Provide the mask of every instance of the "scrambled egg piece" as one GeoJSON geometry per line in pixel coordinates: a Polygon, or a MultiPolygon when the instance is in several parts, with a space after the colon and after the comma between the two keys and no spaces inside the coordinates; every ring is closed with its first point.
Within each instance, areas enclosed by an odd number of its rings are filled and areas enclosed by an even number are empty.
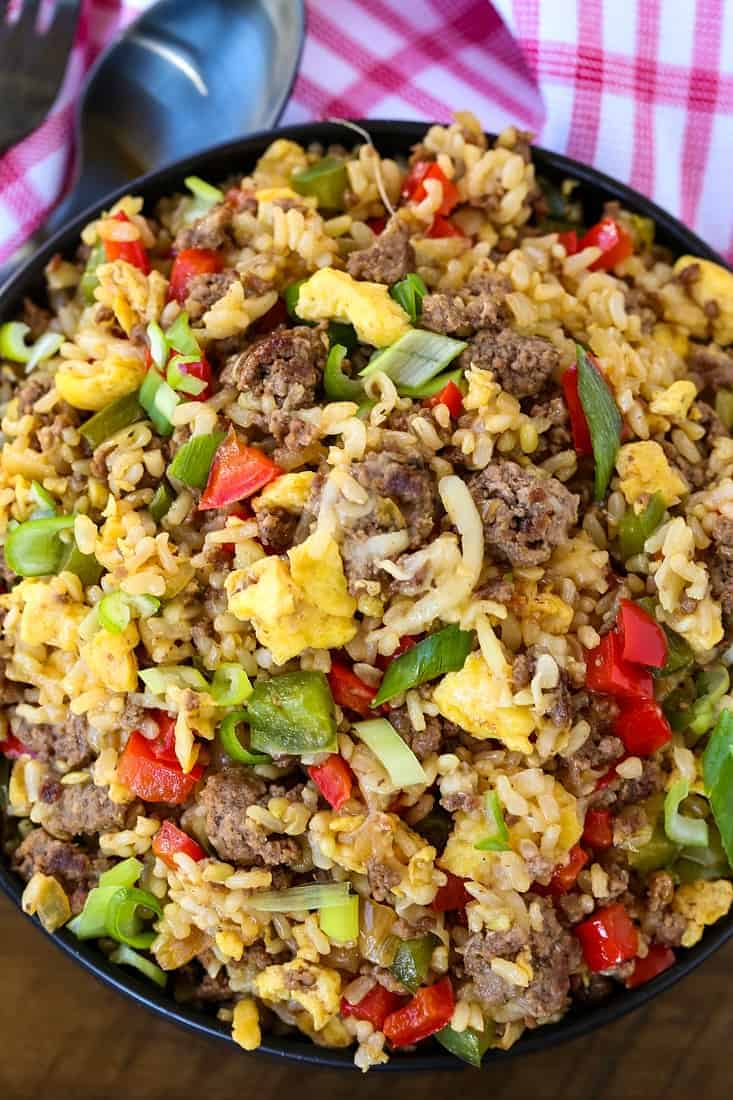
{"type": "Polygon", "coordinates": [[[652,335],[655,342],[669,348],[677,354],[680,358],[686,359],[689,349],[689,340],[687,335],[681,327],[664,322],[660,322],[654,326],[652,335]]]}
{"type": "Polygon", "coordinates": [[[644,494],[661,493],[668,506],[676,504],[690,491],[681,476],[671,468],[661,445],[653,441],[643,441],[622,446],[617,455],[616,466],[620,479],[620,488],[629,505],[633,503],[644,494]]]}
{"type": "Polygon", "coordinates": [[[28,645],[49,645],[67,652],[75,652],[78,644],[78,629],[89,608],[73,599],[59,577],[47,580],[26,579],[16,586],[13,595],[21,603],[20,641],[28,645]]]}
{"type": "Polygon", "coordinates": [[[80,360],[67,360],[62,363],[55,376],[56,389],[62,398],[75,408],[97,412],[119,398],[131,393],[139,388],[146,373],[145,364],[135,356],[125,357],[111,355],[104,360],[91,362],[80,360]]]}
{"type": "Polygon", "coordinates": [[[134,651],[140,640],[138,629],[135,623],[131,622],[121,634],[114,634],[102,629],[93,636],[90,641],[80,647],[80,654],[95,677],[112,692],[129,692],[137,690],[138,668],[134,651]]]}
{"type": "Polygon", "coordinates": [[[513,705],[510,683],[510,667],[505,661],[505,673],[501,677],[489,667],[481,654],[475,651],[469,655],[462,669],[448,674],[441,680],[433,694],[433,700],[442,715],[479,739],[498,738],[511,750],[526,753],[533,751],[529,736],[536,726],[530,707],[513,705]]]}
{"type": "Polygon", "coordinates": [[[302,510],[307,502],[315,476],[314,471],[305,471],[284,474],[269,483],[252,503],[255,511],[261,506],[265,506],[269,508],[278,507],[290,512],[298,512],[302,510]]]}
{"type": "Polygon", "coordinates": [[[493,884],[493,867],[499,859],[499,853],[490,851],[481,851],[475,848],[475,844],[485,839],[490,829],[484,815],[459,811],[454,816],[454,827],[439,862],[440,867],[458,876],[488,886],[493,884]]]}
{"type": "Polygon", "coordinates": [[[301,287],[297,304],[297,315],[304,320],[335,320],[352,323],[361,342],[380,348],[390,346],[410,329],[408,314],[390,297],[387,286],[367,281],[356,281],[349,274],[329,268],[323,268],[311,276],[301,287]]]}
{"type": "Polygon", "coordinates": [[[331,1018],[338,1014],[340,1002],[341,978],[337,970],[312,964],[300,958],[296,958],[285,964],[266,967],[254,980],[256,992],[264,1001],[283,1002],[293,1001],[302,1006],[311,1016],[315,1030],[320,1030],[325,1027],[331,1018]]]}
{"type": "Polygon", "coordinates": [[[688,920],[688,924],[682,939],[683,946],[689,947],[700,941],[705,926],[713,924],[727,914],[733,903],[733,884],[726,879],[709,881],[698,881],[680,886],[676,892],[673,901],[673,908],[688,920]]]}
{"type": "Polygon", "coordinates": [[[256,1050],[261,1044],[261,1033],[257,1005],[253,998],[245,997],[236,1003],[233,1013],[232,1030],[232,1037],[237,1044],[247,1051],[256,1050]]]}
{"type": "Polygon", "coordinates": [[[714,339],[719,343],[724,345],[733,341],[733,273],[713,262],[689,255],[678,257],[673,269],[676,275],[692,265],[697,265],[701,276],[689,285],[689,292],[696,303],[703,308],[708,301],[716,301],[719,312],[712,322],[714,339]]]}
{"type": "Polygon", "coordinates": [[[286,199],[301,201],[302,197],[297,194],[293,189],[287,186],[274,186],[261,189],[255,192],[255,198],[260,202],[265,202],[286,199]]]}
{"type": "Polygon", "coordinates": [[[696,388],[693,382],[689,380],[678,380],[655,396],[650,403],[650,410],[656,414],[673,419],[685,419],[697,394],[696,388]]]}
{"type": "Polygon", "coordinates": [[[349,595],[338,545],[330,536],[317,532],[303,543],[288,551],[289,564],[280,558],[268,557],[255,562],[245,574],[252,583],[241,592],[236,589],[244,574],[236,571],[228,577],[229,609],[240,620],[251,619],[259,642],[271,650],[276,663],[281,665],[307,648],[338,648],[354,638],[357,628],[354,616],[356,601],[349,595]]]}
{"type": "MultiPolygon", "coordinates": [[[[353,1035],[349,1032],[341,1019],[337,1016],[330,1019],[322,1030],[318,1031],[314,1028],[310,1015],[306,1012],[300,1012],[295,1015],[295,1021],[299,1030],[305,1034],[314,1042],[319,1045],[331,1048],[342,1048],[349,1047],[354,1041],[353,1035]]],[[[387,1060],[386,1056],[382,1055],[375,1063],[387,1060]]]]}

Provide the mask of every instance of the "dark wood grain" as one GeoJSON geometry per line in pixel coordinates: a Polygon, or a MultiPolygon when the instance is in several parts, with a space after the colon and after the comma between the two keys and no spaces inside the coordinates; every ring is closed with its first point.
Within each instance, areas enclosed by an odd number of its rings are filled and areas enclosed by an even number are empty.
{"type": "Polygon", "coordinates": [[[594,1035],[553,1050],[490,1068],[481,1075],[471,1071],[444,1072],[430,1079],[418,1074],[360,1076],[293,1066],[253,1056],[185,1032],[136,1007],[76,967],[15,912],[8,901],[0,897],[0,956],[2,1032],[0,1095],[4,1100],[102,1100],[181,1100],[200,1097],[208,1100],[291,1099],[297,1090],[298,1100],[330,1100],[351,1091],[361,1097],[451,1097],[505,1100],[722,1100],[730,1095],[730,1042],[733,1035],[733,942],[681,984],[647,1008],[594,1035]]]}

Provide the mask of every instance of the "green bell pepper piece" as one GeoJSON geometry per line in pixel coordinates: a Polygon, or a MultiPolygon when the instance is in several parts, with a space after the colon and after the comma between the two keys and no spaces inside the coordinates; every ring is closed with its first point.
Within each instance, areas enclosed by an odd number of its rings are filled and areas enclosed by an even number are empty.
{"type": "Polygon", "coordinates": [[[250,724],[250,742],[253,749],[270,755],[285,754],[297,755],[337,751],[336,721],[334,705],[327,679],[323,673],[315,671],[296,671],[274,677],[270,680],[257,682],[247,702],[247,711],[250,724]]]}
{"type": "Polygon", "coordinates": [[[480,1068],[483,1056],[495,1037],[495,1029],[492,1021],[486,1021],[483,1032],[479,1032],[470,1027],[458,1033],[449,1024],[434,1035],[435,1039],[452,1054],[476,1068],[480,1068]]]}
{"type": "Polygon", "coordinates": [[[318,209],[337,210],[343,208],[344,193],[347,185],[347,174],[344,160],[333,156],[326,156],[301,171],[293,173],[291,177],[291,185],[298,194],[305,196],[316,196],[318,209]]]}
{"type": "Polygon", "coordinates": [[[402,941],[398,946],[394,959],[390,968],[394,976],[409,990],[414,993],[424,982],[430,968],[433,952],[440,942],[439,938],[431,932],[423,936],[402,941]]]}

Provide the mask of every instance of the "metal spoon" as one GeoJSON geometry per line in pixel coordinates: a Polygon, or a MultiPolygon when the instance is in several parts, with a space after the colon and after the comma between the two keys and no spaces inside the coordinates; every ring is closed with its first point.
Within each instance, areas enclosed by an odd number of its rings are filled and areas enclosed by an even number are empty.
{"type": "Polygon", "coordinates": [[[44,224],[0,269],[0,286],[23,259],[27,259],[61,225],[117,187],[155,167],[207,147],[275,124],[285,106],[297,68],[304,34],[303,0],[161,0],[134,22],[119,39],[102,54],[89,73],[77,109],[75,128],[77,155],[74,181],[69,193],[44,224]]]}

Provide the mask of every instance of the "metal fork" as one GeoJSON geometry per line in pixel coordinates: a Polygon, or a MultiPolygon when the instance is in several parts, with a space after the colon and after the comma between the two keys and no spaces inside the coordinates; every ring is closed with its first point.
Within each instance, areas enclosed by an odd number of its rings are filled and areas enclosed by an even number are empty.
{"type": "Polygon", "coordinates": [[[47,24],[41,27],[39,17],[43,4],[42,0],[22,0],[22,8],[15,23],[7,23],[5,7],[0,0],[0,125],[0,153],[39,126],[48,113],[60,89],[76,30],[81,0],[57,0],[47,24]]]}

